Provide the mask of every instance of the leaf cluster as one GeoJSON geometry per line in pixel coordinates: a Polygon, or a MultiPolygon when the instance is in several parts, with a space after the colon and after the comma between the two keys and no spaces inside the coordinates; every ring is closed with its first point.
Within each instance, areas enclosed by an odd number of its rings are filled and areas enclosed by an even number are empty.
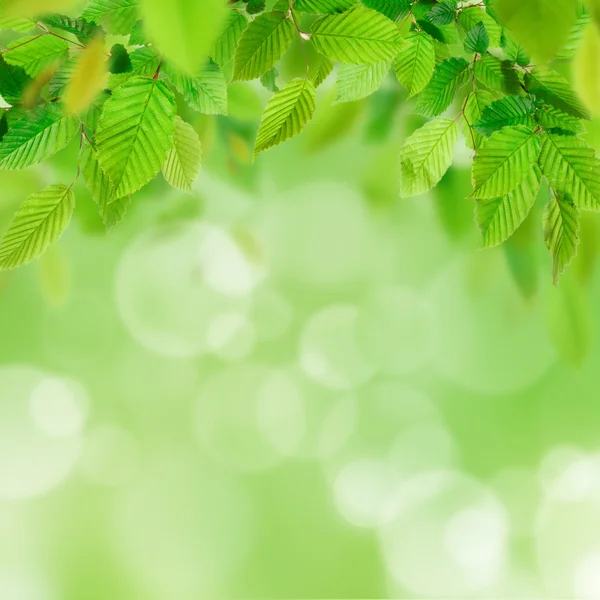
{"type": "MultiPolygon", "coordinates": [[[[544,181],[551,195],[543,217],[544,238],[553,258],[555,283],[577,251],[580,210],[600,209],[600,163],[583,137],[590,113],[552,62],[534,65],[529,53],[542,49],[549,60],[570,58],[590,18],[577,0],[577,12],[564,17],[568,30],[557,48],[523,36],[521,23],[506,6],[513,0],[255,0],[190,2],[147,0],[90,0],[80,15],[42,14],[33,18],[0,13],[0,29],[23,33],[7,45],[0,59],[0,94],[6,103],[0,123],[0,169],[22,169],[44,161],[78,138],[80,146],[78,175],[82,176],[108,229],[121,221],[134,194],[161,173],[174,188],[189,192],[200,170],[202,150],[198,135],[180,106],[208,115],[227,115],[229,83],[258,80],[272,93],[262,116],[255,143],[254,156],[300,133],[316,112],[318,87],[335,70],[338,103],[355,101],[375,93],[392,71],[409,98],[416,97],[415,111],[429,120],[406,140],[400,153],[402,198],[423,194],[435,187],[451,165],[460,134],[473,153],[473,197],[484,247],[497,245],[512,235],[528,216],[544,181]],[[277,65],[293,44],[300,45],[306,67],[289,81],[281,82],[277,65]]],[[[67,227],[74,207],[73,183],[53,185],[24,201],[0,246],[0,269],[12,268],[38,257],[67,227]]],[[[562,12],[555,7],[544,18],[560,17],[562,12]]],[[[527,10],[535,0],[519,0],[527,10]]]]}

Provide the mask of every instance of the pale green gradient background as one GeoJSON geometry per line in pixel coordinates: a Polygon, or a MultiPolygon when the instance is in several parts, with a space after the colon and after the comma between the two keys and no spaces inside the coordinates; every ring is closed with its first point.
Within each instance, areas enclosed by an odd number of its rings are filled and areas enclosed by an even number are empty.
{"type": "MultiPolygon", "coordinates": [[[[5,600],[189,600],[203,598],[600,598],[600,436],[598,398],[598,218],[585,216],[580,254],[558,290],[553,288],[541,231],[541,201],[522,232],[506,247],[481,252],[469,199],[469,151],[458,147],[455,166],[430,196],[399,201],[397,153],[406,135],[420,124],[392,78],[373,98],[354,105],[331,105],[333,81],[320,88],[316,118],[299,137],[247,164],[260,112],[269,94],[257,85],[235,84],[230,91],[230,119],[189,116],[204,140],[204,169],[191,196],[172,191],[160,178],[136,196],[124,224],[105,237],[89,193],[78,182],[76,215],[68,232],[41,262],[0,276],[0,599],[5,600]]],[[[0,230],[27,193],[74,178],[77,142],[45,165],[22,172],[0,174],[0,230]]]]}

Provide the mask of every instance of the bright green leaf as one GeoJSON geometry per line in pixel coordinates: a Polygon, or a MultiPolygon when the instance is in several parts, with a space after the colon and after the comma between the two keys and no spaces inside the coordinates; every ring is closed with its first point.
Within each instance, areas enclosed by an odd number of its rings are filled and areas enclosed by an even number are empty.
{"type": "Polygon", "coordinates": [[[138,190],[155,177],[161,168],[173,142],[175,103],[174,97],[165,82],[139,76],[133,76],[115,91],[105,103],[96,134],[98,158],[101,167],[107,173],[114,185],[118,197],[128,195],[138,190]]]}
{"type": "Polygon", "coordinates": [[[469,79],[469,64],[464,58],[454,57],[443,62],[436,67],[431,80],[424,89],[419,98],[416,107],[416,112],[424,116],[432,117],[440,114],[448,108],[454,99],[457,92],[469,79]]]}
{"type": "Polygon", "coordinates": [[[254,79],[259,77],[275,65],[290,45],[295,34],[295,28],[293,23],[284,12],[275,11],[261,14],[251,22],[243,33],[235,54],[233,80],[237,81],[254,79]]]}
{"type": "Polygon", "coordinates": [[[82,152],[81,163],[81,170],[89,190],[98,208],[99,213],[107,229],[111,229],[121,222],[131,201],[131,196],[127,195],[120,198],[116,197],[116,189],[107,174],[103,171],[98,162],[96,151],[88,144],[82,152]]]}
{"type": "Polygon", "coordinates": [[[66,146],[76,134],[79,128],[79,121],[76,117],[64,115],[60,107],[55,104],[49,104],[36,108],[33,112],[28,112],[12,126],[0,143],[0,168],[8,170],[22,169],[45,160],[66,146]]]}
{"type": "Polygon", "coordinates": [[[36,77],[50,65],[67,57],[69,48],[67,42],[57,37],[46,34],[42,34],[37,36],[31,36],[27,38],[21,38],[11,43],[4,54],[4,59],[8,64],[20,67],[31,77],[36,77]]]}
{"type": "Polygon", "coordinates": [[[130,34],[138,18],[138,0],[90,0],[81,16],[85,20],[105,27],[110,33],[126,35],[130,34]]]}
{"type": "Polygon", "coordinates": [[[291,81],[272,97],[266,107],[262,118],[257,137],[254,154],[255,158],[261,152],[270,148],[298,134],[312,117],[315,109],[316,91],[312,83],[307,80],[298,78],[291,81]]]}
{"type": "Polygon", "coordinates": [[[586,145],[584,141],[578,138],[549,133],[545,135],[539,159],[542,171],[549,181],[554,190],[571,199],[577,207],[587,210],[600,210],[600,161],[596,156],[594,150],[586,145]]]}
{"type": "Polygon", "coordinates": [[[510,193],[501,197],[476,201],[476,221],[482,235],[482,246],[486,249],[500,244],[509,238],[523,222],[530,212],[534,204],[540,188],[541,180],[541,174],[538,167],[534,166],[520,184],[510,193]]]}
{"type": "Polygon", "coordinates": [[[590,115],[588,110],[583,104],[566,79],[553,70],[541,67],[537,67],[532,72],[525,75],[525,84],[528,89],[539,98],[558,109],[579,118],[589,119],[590,115]]]}
{"type": "Polygon", "coordinates": [[[551,253],[553,262],[553,281],[556,286],[561,276],[576,255],[579,242],[578,232],[579,228],[579,211],[568,195],[552,195],[544,211],[543,219],[544,239],[547,247],[551,253]]]}
{"type": "Polygon", "coordinates": [[[490,44],[490,39],[484,25],[481,21],[471,29],[467,34],[464,44],[465,50],[468,52],[482,54],[486,52],[490,44]]]}
{"type": "Polygon", "coordinates": [[[75,198],[71,188],[64,185],[52,185],[44,190],[33,194],[26,199],[15,216],[0,245],[0,269],[4,270],[14,268],[27,263],[37,258],[46,250],[49,245],[57,240],[67,227],[71,219],[75,204],[75,198]]]}
{"type": "Polygon", "coordinates": [[[517,126],[504,128],[494,133],[476,155],[473,165],[473,178],[475,190],[470,197],[477,199],[490,199],[506,195],[518,187],[537,161],[540,151],[540,140],[535,130],[524,126],[517,126]]]}
{"type": "Polygon", "coordinates": [[[423,89],[431,79],[435,68],[435,52],[432,39],[425,33],[416,31],[410,33],[402,40],[402,44],[399,52],[394,61],[394,70],[398,80],[406,89],[411,97],[423,90],[423,89]]]}
{"type": "Polygon", "coordinates": [[[475,123],[475,129],[485,136],[490,136],[496,131],[508,126],[524,125],[530,128],[535,127],[534,113],[535,109],[531,99],[524,97],[507,96],[495,101],[486,107],[481,116],[480,120],[475,123]]]}
{"type": "Polygon", "coordinates": [[[401,40],[398,28],[395,23],[380,13],[372,9],[358,5],[352,9],[339,15],[330,15],[319,17],[313,24],[311,29],[312,33],[311,38],[317,51],[332,60],[349,64],[370,64],[392,59],[399,52],[401,40]]]}
{"type": "Polygon", "coordinates": [[[355,101],[370,95],[380,88],[391,66],[391,61],[381,61],[383,62],[366,65],[341,65],[337,73],[337,91],[336,102],[344,102],[355,101]]]}
{"type": "Polygon", "coordinates": [[[216,41],[211,51],[210,55],[217,64],[221,66],[228,64],[233,60],[237,46],[248,24],[248,19],[244,14],[236,10],[230,9],[227,17],[225,21],[225,27],[216,41]]]}
{"type": "Polygon", "coordinates": [[[294,4],[294,9],[301,12],[317,14],[334,14],[341,13],[351,8],[356,2],[356,0],[296,0],[294,4]]]}
{"type": "Polygon", "coordinates": [[[459,131],[455,121],[447,118],[440,117],[429,122],[415,132],[405,141],[400,154],[401,173],[400,190],[400,196],[404,198],[421,195],[433,188],[440,180],[449,168],[452,160],[455,145],[458,140],[459,131]]]}
{"type": "Polygon", "coordinates": [[[202,154],[201,149],[201,144],[197,134],[191,125],[185,122],[178,115],[175,119],[175,128],[174,132],[173,145],[168,155],[162,168],[162,171],[166,181],[172,186],[177,189],[186,192],[190,192],[193,184],[197,177],[200,171],[202,154]]]}

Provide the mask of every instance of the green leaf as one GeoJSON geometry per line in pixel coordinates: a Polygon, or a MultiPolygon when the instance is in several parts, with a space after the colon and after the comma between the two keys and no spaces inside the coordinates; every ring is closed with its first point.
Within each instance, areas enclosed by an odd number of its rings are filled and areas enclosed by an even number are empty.
{"type": "Polygon", "coordinates": [[[114,44],[111,49],[109,64],[109,72],[113,74],[119,74],[132,71],[133,69],[130,56],[126,48],[121,44],[114,44]]]}
{"type": "Polygon", "coordinates": [[[274,67],[268,71],[260,77],[260,81],[263,86],[268,90],[274,93],[280,90],[277,84],[277,78],[279,74],[278,68],[274,67]]]}
{"type": "Polygon", "coordinates": [[[488,199],[506,195],[518,187],[537,161],[540,151],[540,140],[535,130],[524,126],[506,127],[492,134],[476,156],[473,165],[473,178],[475,190],[470,197],[477,199],[488,199]]]}
{"type": "Polygon", "coordinates": [[[0,19],[0,30],[2,31],[11,30],[17,32],[26,32],[31,30],[35,28],[36,24],[34,20],[28,18],[14,17],[10,17],[2,16],[0,19]]]}
{"type": "Polygon", "coordinates": [[[55,104],[48,104],[28,113],[14,124],[0,143],[0,169],[11,170],[22,169],[45,160],[66,146],[78,131],[79,127],[79,121],[76,117],[64,115],[59,106],[55,104]]]}
{"type": "Polygon", "coordinates": [[[50,82],[48,87],[49,97],[52,99],[58,99],[62,97],[66,90],[77,69],[79,63],[77,55],[64,61],[54,75],[50,82]]]}
{"type": "Polygon", "coordinates": [[[241,38],[235,54],[233,81],[251,80],[259,77],[275,65],[290,45],[295,34],[295,26],[285,13],[273,11],[261,14],[248,25],[241,38]]]}
{"type": "Polygon", "coordinates": [[[556,129],[576,135],[584,134],[586,130],[584,123],[578,118],[563,112],[551,106],[549,107],[543,107],[537,110],[536,115],[536,119],[539,124],[548,130],[556,129]]]}
{"type": "Polygon", "coordinates": [[[431,79],[435,68],[435,52],[432,39],[425,33],[421,31],[410,32],[402,41],[402,44],[399,52],[394,61],[394,68],[398,81],[407,89],[410,98],[422,90],[431,79]]]}
{"type": "Polygon", "coordinates": [[[164,57],[181,70],[191,75],[195,75],[196,71],[205,61],[224,25],[227,14],[226,3],[222,0],[140,0],[140,7],[144,18],[143,22],[145,33],[164,57]]]}
{"type": "Polygon", "coordinates": [[[143,25],[142,21],[137,21],[133,27],[130,34],[129,39],[129,45],[135,46],[140,45],[144,45],[148,43],[143,29],[143,25]]]}
{"type": "Polygon", "coordinates": [[[524,67],[530,64],[530,58],[523,46],[516,42],[511,35],[504,31],[501,38],[501,46],[503,50],[504,58],[510,62],[524,67]]]}
{"type": "Polygon", "coordinates": [[[97,26],[82,19],[76,19],[60,14],[50,14],[42,17],[39,21],[51,28],[60,30],[75,35],[81,42],[86,43],[90,41],[102,32],[97,26]]]}
{"type": "Polygon", "coordinates": [[[568,0],[495,0],[493,6],[501,21],[514,35],[517,40],[526,47],[531,54],[541,61],[545,61],[552,58],[565,43],[576,18],[575,2],[568,0]]]}
{"type": "Polygon", "coordinates": [[[534,94],[539,98],[558,109],[573,116],[585,119],[590,119],[590,115],[588,111],[571,87],[567,80],[553,70],[541,67],[537,67],[532,72],[525,75],[525,84],[529,91],[534,94]]]}
{"type": "Polygon", "coordinates": [[[173,145],[168,155],[162,168],[163,175],[165,179],[172,187],[185,192],[190,192],[193,184],[197,177],[200,171],[202,154],[200,141],[197,134],[191,125],[185,122],[178,115],[175,119],[175,128],[174,132],[173,145]]]}
{"type": "Polygon", "coordinates": [[[501,197],[477,201],[475,211],[477,224],[482,234],[482,247],[487,248],[501,244],[511,236],[523,222],[530,212],[534,204],[540,188],[541,180],[541,174],[538,167],[534,166],[520,184],[510,193],[501,197]]]}
{"type": "Polygon", "coordinates": [[[104,27],[111,33],[126,35],[130,34],[138,18],[138,12],[137,8],[138,0],[91,0],[87,5],[80,18],[86,21],[95,23],[104,27]]]}
{"type": "Polygon", "coordinates": [[[479,120],[485,108],[493,102],[493,96],[488,92],[484,90],[479,90],[470,94],[465,105],[463,116],[463,135],[466,145],[473,150],[477,150],[482,144],[484,140],[483,136],[478,132],[474,126],[479,120]]]}
{"type": "Polygon", "coordinates": [[[227,115],[227,84],[224,76],[218,65],[208,61],[195,77],[186,75],[168,64],[164,64],[164,71],[175,87],[182,95],[191,108],[204,114],[227,115]]]}
{"type": "Polygon", "coordinates": [[[312,60],[311,63],[308,77],[316,88],[323,82],[334,69],[334,62],[323,56],[319,56],[316,60],[312,60]]]}
{"type": "Polygon", "coordinates": [[[512,94],[516,95],[521,93],[520,81],[517,73],[509,61],[501,61],[494,56],[488,53],[483,55],[474,64],[474,74],[476,79],[491,90],[499,91],[508,94],[512,94]]]}
{"type": "Polygon", "coordinates": [[[400,196],[404,198],[421,195],[433,188],[440,180],[451,165],[454,148],[459,136],[459,131],[455,121],[447,118],[440,117],[429,122],[415,132],[405,141],[400,154],[401,173],[400,190],[400,196]]]}
{"type": "Polygon", "coordinates": [[[584,141],[578,138],[549,133],[544,135],[539,161],[542,171],[555,191],[572,199],[575,205],[586,210],[600,210],[600,162],[596,156],[594,150],[586,145],[584,141]]]}
{"type": "Polygon", "coordinates": [[[312,33],[311,37],[316,51],[332,60],[349,64],[370,64],[393,59],[400,49],[401,40],[398,28],[394,22],[375,10],[357,4],[353,9],[338,15],[328,15],[317,18],[311,28],[312,33]]]}
{"type": "Polygon", "coordinates": [[[528,98],[524,97],[507,96],[499,100],[495,101],[485,108],[479,121],[475,123],[475,129],[484,136],[490,136],[496,131],[508,126],[526,125],[529,129],[535,127],[535,121],[534,116],[535,108],[532,101],[528,98]]]}
{"type": "Polygon", "coordinates": [[[430,81],[424,89],[419,98],[416,107],[416,112],[424,116],[433,117],[438,115],[445,111],[451,104],[457,92],[469,79],[469,64],[465,59],[458,57],[454,57],[444,61],[437,66],[430,81]]]}
{"type": "Polygon", "coordinates": [[[214,61],[221,66],[227,65],[233,60],[236,49],[242,35],[248,24],[248,19],[244,14],[236,10],[230,9],[226,19],[224,29],[216,41],[210,54],[214,61]]]}
{"type": "Polygon", "coordinates": [[[397,21],[407,16],[411,8],[412,0],[363,0],[363,4],[369,8],[371,8],[383,14],[392,20],[397,21]]]}
{"type": "Polygon", "coordinates": [[[71,188],[64,185],[52,185],[44,190],[33,194],[27,198],[16,214],[0,245],[0,269],[4,270],[14,268],[27,263],[39,257],[47,248],[50,244],[56,241],[67,227],[71,219],[75,204],[75,198],[71,188]]]}
{"type": "Polygon", "coordinates": [[[467,34],[464,44],[465,50],[469,52],[482,54],[486,52],[490,44],[490,38],[484,25],[481,21],[471,29],[467,34]]]}
{"type": "Polygon", "coordinates": [[[260,13],[264,11],[266,7],[266,0],[246,0],[246,12],[250,15],[254,15],[260,13]]]}
{"type": "Polygon", "coordinates": [[[165,82],[139,76],[133,76],[113,93],[112,97],[105,102],[96,133],[98,161],[113,183],[118,197],[130,194],[138,190],[155,177],[160,170],[173,143],[175,103],[174,97],[165,82]]]}
{"type": "Polygon", "coordinates": [[[107,174],[103,171],[98,162],[97,155],[92,146],[88,144],[83,150],[81,158],[81,167],[82,173],[88,188],[98,208],[99,213],[108,231],[121,222],[131,201],[131,196],[129,195],[119,198],[116,197],[116,189],[107,174]]]}
{"type": "Polygon", "coordinates": [[[46,34],[42,34],[37,36],[32,36],[16,40],[10,44],[4,54],[4,59],[8,64],[20,67],[29,75],[34,78],[56,61],[60,61],[68,56],[68,46],[67,42],[57,37],[46,34]]]}
{"type": "Polygon", "coordinates": [[[140,75],[154,75],[161,64],[162,60],[160,54],[151,46],[143,46],[133,51],[130,56],[132,71],[140,75]]]}
{"type": "Polygon", "coordinates": [[[455,0],[442,0],[438,4],[434,5],[432,9],[428,12],[427,17],[430,22],[435,25],[447,25],[453,22],[456,17],[457,3],[455,0]]]}
{"type": "Polygon", "coordinates": [[[298,134],[312,117],[315,109],[316,91],[312,83],[307,80],[298,78],[292,80],[271,98],[267,105],[260,124],[255,147],[254,156],[298,134]]]}
{"type": "Polygon", "coordinates": [[[316,14],[334,14],[341,13],[351,8],[356,2],[356,0],[296,0],[294,4],[294,9],[301,12],[316,14]]]}
{"type": "Polygon", "coordinates": [[[578,234],[579,228],[579,211],[568,195],[553,194],[550,199],[544,211],[543,219],[544,239],[547,247],[552,255],[553,265],[553,279],[554,285],[558,285],[560,277],[576,255],[579,242],[578,234]]]}
{"type": "Polygon", "coordinates": [[[336,102],[344,102],[355,101],[370,95],[380,88],[391,66],[391,61],[381,61],[383,62],[366,65],[341,65],[337,73],[337,91],[336,102]]]}
{"type": "Polygon", "coordinates": [[[5,101],[12,105],[19,104],[23,91],[27,85],[31,80],[21,68],[9,65],[5,61],[1,54],[0,56],[0,94],[5,101]]]}
{"type": "Polygon", "coordinates": [[[502,28],[488,13],[484,8],[477,6],[469,6],[471,7],[462,8],[458,17],[458,24],[468,33],[481,22],[484,26],[489,38],[489,47],[496,48],[501,46],[502,28]]]}

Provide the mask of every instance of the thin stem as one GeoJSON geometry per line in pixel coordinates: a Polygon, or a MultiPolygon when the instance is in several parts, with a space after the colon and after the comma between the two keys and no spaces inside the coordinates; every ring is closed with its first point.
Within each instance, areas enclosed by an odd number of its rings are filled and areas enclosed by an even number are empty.
{"type": "Polygon", "coordinates": [[[39,22],[35,24],[40,28],[47,34],[67,42],[68,43],[73,44],[81,48],[85,48],[85,45],[70,39],[62,36],[50,30],[39,22]]]}
{"type": "Polygon", "coordinates": [[[38,35],[9,49],[9,52],[16,49],[26,45],[47,34],[47,32],[38,35]]]}

